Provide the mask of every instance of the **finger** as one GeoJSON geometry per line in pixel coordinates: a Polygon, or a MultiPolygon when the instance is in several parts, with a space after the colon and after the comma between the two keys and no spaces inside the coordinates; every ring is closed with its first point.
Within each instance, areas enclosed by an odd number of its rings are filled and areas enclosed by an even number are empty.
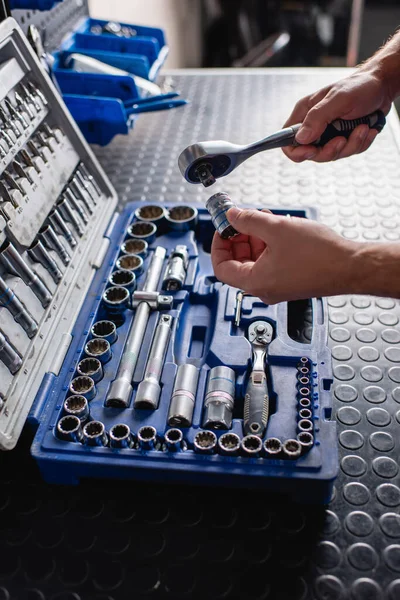
{"type": "Polygon", "coordinates": [[[311,160],[320,163],[328,162],[336,160],[342,150],[345,146],[347,142],[346,138],[342,137],[331,140],[321,148],[319,150],[315,157],[311,160]]]}
{"type": "Polygon", "coordinates": [[[293,161],[297,163],[303,162],[306,160],[311,160],[318,154],[318,150],[315,146],[309,145],[303,145],[305,146],[290,147],[286,147],[282,148],[285,155],[293,161]]]}
{"type": "Polygon", "coordinates": [[[264,241],[254,236],[250,238],[250,250],[251,260],[256,261],[260,256],[265,249],[266,245],[264,241]]]}
{"type": "Polygon", "coordinates": [[[346,144],[342,150],[337,157],[337,159],[346,158],[355,154],[359,153],[367,138],[370,131],[368,125],[360,125],[352,132],[346,144]]]}
{"type": "Polygon", "coordinates": [[[249,241],[245,241],[247,242],[244,242],[232,244],[233,256],[234,259],[242,262],[243,261],[251,259],[251,247],[249,241]]]}
{"type": "Polygon", "coordinates": [[[318,103],[311,107],[304,119],[300,128],[296,136],[296,141],[301,144],[309,144],[320,137],[326,128],[327,125],[347,111],[348,96],[345,94],[336,94],[332,97],[326,96],[318,103]]]}
{"type": "Polygon", "coordinates": [[[234,260],[233,251],[233,246],[230,240],[225,240],[216,232],[215,232],[212,243],[211,256],[214,268],[221,263],[225,261],[234,260]]]}
{"type": "Polygon", "coordinates": [[[252,261],[242,263],[235,260],[227,260],[219,263],[213,263],[214,272],[217,278],[224,283],[242,289],[246,289],[248,286],[248,282],[251,277],[251,271],[254,264],[252,261]]]}
{"type": "Polygon", "coordinates": [[[236,207],[229,209],[226,216],[228,220],[235,229],[241,233],[257,237],[262,240],[266,241],[266,236],[273,234],[276,226],[279,221],[279,217],[256,210],[242,210],[236,207]]]}
{"type": "Polygon", "coordinates": [[[359,152],[360,153],[361,153],[367,150],[371,145],[377,136],[378,135],[378,131],[374,129],[371,129],[359,152]]]}

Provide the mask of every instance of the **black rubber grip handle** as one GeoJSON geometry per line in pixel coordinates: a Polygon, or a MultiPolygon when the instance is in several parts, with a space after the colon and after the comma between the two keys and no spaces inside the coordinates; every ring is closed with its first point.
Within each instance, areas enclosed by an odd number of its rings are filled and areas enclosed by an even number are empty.
{"type": "Polygon", "coordinates": [[[377,111],[366,116],[355,119],[348,120],[342,119],[338,119],[329,124],[320,138],[312,144],[318,146],[323,146],[328,142],[336,137],[345,137],[347,140],[356,127],[363,124],[369,125],[370,129],[375,129],[379,132],[381,132],[386,123],[386,119],[382,111],[377,111]]]}
{"type": "Polygon", "coordinates": [[[245,392],[244,407],[244,433],[247,435],[252,434],[261,437],[264,435],[269,415],[269,399],[266,375],[263,373],[262,380],[258,382],[254,376],[254,373],[251,373],[245,392]]]}

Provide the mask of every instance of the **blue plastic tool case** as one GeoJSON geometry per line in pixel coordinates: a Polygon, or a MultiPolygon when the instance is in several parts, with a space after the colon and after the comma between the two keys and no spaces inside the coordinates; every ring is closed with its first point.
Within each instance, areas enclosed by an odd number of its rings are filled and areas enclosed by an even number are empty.
{"type": "MultiPolygon", "coordinates": [[[[135,311],[130,304],[116,314],[104,301],[104,293],[110,286],[109,280],[123,254],[123,242],[135,238],[130,225],[142,222],[135,212],[148,204],[132,203],[120,214],[115,213],[116,194],[13,19],[0,24],[0,38],[19,75],[4,92],[13,103],[15,90],[26,80],[45,97],[40,114],[1,161],[3,173],[25,146],[32,154],[32,139],[40,156],[30,155],[38,169],[24,165],[35,185],[13,173],[23,192],[14,197],[21,203],[17,210],[6,202],[0,205],[0,257],[11,245],[35,276],[27,283],[0,258],[0,276],[30,312],[38,327],[30,339],[4,302],[0,310],[0,333],[18,358],[14,374],[0,359],[0,444],[3,449],[13,448],[26,420],[37,429],[31,450],[46,481],[74,484],[87,477],[177,480],[201,484],[244,486],[257,485],[287,494],[301,501],[328,502],[338,467],[335,424],[331,419],[331,361],[327,343],[327,322],[324,300],[314,299],[308,303],[284,303],[269,307],[256,298],[244,296],[239,325],[235,325],[238,290],[218,282],[213,274],[210,253],[214,227],[204,206],[187,207],[194,218],[187,227],[171,228],[169,215],[184,204],[158,204],[156,197],[151,204],[165,209],[166,215],[144,254],[142,272],[137,271],[137,290],[141,290],[156,247],[166,248],[165,267],[176,246],[186,245],[189,257],[182,289],[165,292],[173,298],[172,309],[151,311],[133,378],[133,393],[126,408],[105,405],[110,383],[114,381],[135,311]],[[194,438],[203,428],[205,394],[211,368],[228,365],[235,373],[235,400],[231,432],[243,438],[243,399],[252,364],[252,349],[247,337],[250,323],[261,320],[271,323],[275,332],[268,349],[267,364],[271,413],[264,439],[274,437],[283,442],[297,437],[300,407],[299,366],[303,357],[309,370],[308,394],[314,445],[295,459],[266,457],[262,450],[254,457],[239,451],[233,456],[222,455],[216,446],[210,454],[194,452],[194,438]],[[70,384],[77,375],[77,364],[84,358],[93,323],[106,319],[116,324],[117,338],[111,345],[111,359],[103,364],[103,376],[96,384],[94,397],[90,399],[87,423],[99,421],[105,426],[104,447],[60,439],[56,426],[65,415],[65,402],[72,394],[70,384]],[[164,440],[177,367],[188,362],[200,370],[191,426],[180,427],[184,443],[173,452],[164,440]],[[173,324],[160,380],[161,394],[157,410],[134,408],[135,394],[144,374],[157,323],[163,313],[172,316],[173,324]],[[109,446],[109,430],[118,423],[128,425],[133,435],[133,447],[117,448],[109,446]],[[46,261],[46,269],[31,251],[39,239],[60,273],[56,283],[46,261]],[[148,425],[157,431],[154,448],[148,449],[138,443],[137,431],[148,425]],[[296,312],[306,306],[310,326],[303,336],[296,328],[296,312]],[[43,307],[34,291],[38,279],[45,285],[51,298],[43,307]],[[54,209],[70,218],[62,225],[55,226],[54,209]],[[49,245],[49,225],[58,241],[49,245]],[[74,217],[64,210],[68,199],[74,217]]],[[[274,212],[305,218],[317,218],[313,209],[287,209],[274,212]]],[[[227,432],[218,429],[214,433],[218,439],[227,432]]]]}

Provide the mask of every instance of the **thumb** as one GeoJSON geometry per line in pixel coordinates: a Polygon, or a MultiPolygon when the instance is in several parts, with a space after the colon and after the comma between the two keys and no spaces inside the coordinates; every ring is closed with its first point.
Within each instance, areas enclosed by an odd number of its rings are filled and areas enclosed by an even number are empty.
{"type": "Polygon", "coordinates": [[[325,98],[310,109],[306,115],[300,128],[296,136],[296,141],[301,144],[311,144],[319,138],[330,123],[339,117],[344,113],[348,112],[348,107],[346,101],[335,98],[329,99],[325,98]]]}
{"type": "Polygon", "coordinates": [[[234,207],[228,210],[227,215],[228,220],[233,227],[240,233],[247,235],[255,236],[265,241],[270,229],[271,221],[274,217],[272,214],[254,209],[244,209],[244,210],[234,207]]]}

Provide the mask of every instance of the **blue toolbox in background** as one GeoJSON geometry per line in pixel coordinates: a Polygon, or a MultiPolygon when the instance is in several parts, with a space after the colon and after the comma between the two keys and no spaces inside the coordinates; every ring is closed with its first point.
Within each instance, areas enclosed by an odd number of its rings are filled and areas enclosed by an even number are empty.
{"type": "MultiPolygon", "coordinates": [[[[0,209],[0,446],[10,450],[16,443],[26,420],[37,429],[31,450],[46,481],[74,484],[87,477],[175,480],[197,483],[266,487],[305,502],[328,502],[338,468],[335,422],[331,421],[331,359],[326,343],[327,323],[324,301],[316,298],[308,303],[287,303],[271,306],[215,280],[209,255],[215,227],[203,206],[153,202],[130,204],[121,214],[115,214],[116,194],[15,21],[9,18],[0,25],[3,128],[0,190],[3,200],[0,209]],[[298,311],[307,312],[308,328],[296,320],[298,311]]],[[[314,211],[285,209],[275,213],[315,219],[314,211]]],[[[88,22],[79,35],[86,36],[88,22]]]]}

